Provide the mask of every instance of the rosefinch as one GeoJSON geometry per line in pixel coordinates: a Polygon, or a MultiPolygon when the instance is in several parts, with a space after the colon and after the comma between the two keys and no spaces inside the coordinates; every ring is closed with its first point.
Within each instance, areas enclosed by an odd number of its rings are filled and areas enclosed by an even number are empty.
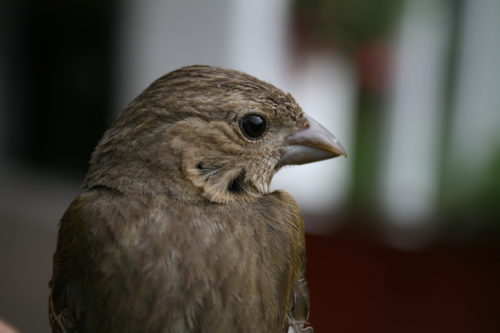
{"type": "Polygon", "coordinates": [[[190,66],[172,72],[158,79],[129,105],[105,134],[93,153],[84,185],[85,191],[72,202],[61,220],[54,263],[49,309],[52,332],[308,332],[308,293],[304,275],[305,252],[303,219],[293,198],[284,191],[268,191],[272,175],[284,165],[301,164],[346,154],[334,136],[305,114],[291,96],[269,84],[237,71],[205,66],[190,66]]]}

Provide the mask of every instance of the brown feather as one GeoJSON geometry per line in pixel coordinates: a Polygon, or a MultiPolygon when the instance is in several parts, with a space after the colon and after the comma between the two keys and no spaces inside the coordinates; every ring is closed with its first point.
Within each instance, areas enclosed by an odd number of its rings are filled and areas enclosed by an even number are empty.
{"type": "Polygon", "coordinates": [[[300,212],[293,198],[285,192],[269,192],[269,182],[276,171],[284,139],[303,124],[304,115],[291,96],[268,84],[240,72],[205,66],[191,66],[170,73],[159,79],[134,100],[105,134],[93,153],[85,183],[86,192],[77,197],[62,218],[54,261],[49,310],[53,332],[284,332],[290,328],[305,332],[308,314],[308,294],[304,278],[304,227],[300,212]],[[267,119],[270,127],[261,140],[250,141],[242,135],[237,120],[246,112],[261,112],[267,119]]]}

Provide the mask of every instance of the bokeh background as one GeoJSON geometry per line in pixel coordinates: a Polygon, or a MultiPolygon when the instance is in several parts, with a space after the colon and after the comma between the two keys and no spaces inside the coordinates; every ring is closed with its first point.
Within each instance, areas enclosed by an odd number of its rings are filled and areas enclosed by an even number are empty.
{"type": "Polygon", "coordinates": [[[350,157],[282,170],[276,177],[272,187],[289,189],[297,199],[306,217],[308,253],[308,278],[311,291],[311,321],[318,333],[331,332],[500,332],[500,0],[163,0],[72,0],[0,0],[0,317],[24,332],[48,332],[47,295],[58,221],[71,199],[81,191],[80,186],[92,148],[118,112],[155,78],[182,65],[207,64],[240,69],[291,92],[307,112],[330,129],[346,147],[350,157]]]}

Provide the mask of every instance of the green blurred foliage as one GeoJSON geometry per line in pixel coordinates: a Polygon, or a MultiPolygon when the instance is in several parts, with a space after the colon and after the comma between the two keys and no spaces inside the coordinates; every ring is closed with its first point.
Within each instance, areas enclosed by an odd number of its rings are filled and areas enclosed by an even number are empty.
{"type": "Polygon", "coordinates": [[[444,197],[442,205],[442,209],[445,216],[454,221],[457,227],[461,222],[476,221],[483,221],[475,223],[475,227],[483,227],[483,224],[488,224],[500,227],[500,145],[490,162],[485,168],[483,172],[472,172],[465,170],[459,166],[450,167],[448,173],[445,177],[445,184],[444,197]]]}
{"type": "MultiPolygon", "coordinates": [[[[349,158],[354,158],[353,169],[353,184],[348,210],[353,215],[371,214],[377,211],[376,197],[380,189],[377,185],[378,170],[381,156],[381,139],[383,135],[387,92],[382,82],[379,90],[363,84],[367,76],[373,74],[374,67],[387,65],[384,61],[390,61],[392,41],[406,0],[295,0],[293,6],[295,23],[300,40],[305,48],[320,46],[333,47],[336,51],[344,54],[351,63],[355,73],[358,85],[355,100],[354,152],[349,158]],[[387,46],[387,58],[378,58],[375,49],[378,45],[387,46]]],[[[463,34],[464,0],[444,0],[450,15],[450,35],[447,44],[446,64],[441,68],[445,77],[443,85],[443,108],[437,117],[442,117],[443,125],[440,142],[440,159],[437,209],[441,221],[448,222],[441,225],[446,231],[455,230],[465,234],[500,229],[500,145],[488,164],[479,171],[471,172],[451,163],[449,151],[452,119],[454,115],[459,71],[459,57],[463,34]]],[[[383,67],[381,75],[388,74],[383,67]]]]}
{"type": "Polygon", "coordinates": [[[396,18],[397,18],[404,0],[381,0],[377,1],[371,0],[296,0],[294,4],[295,13],[299,13],[299,20],[302,20],[301,24],[312,30],[311,33],[325,40],[331,41],[339,46],[343,51],[354,51],[358,48],[371,40],[380,38],[387,35],[390,31],[396,18]]]}
{"type": "Polygon", "coordinates": [[[363,84],[371,74],[370,70],[378,66],[384,66],[383,61],[388,59],[377,58],[376,52],[372,52],[379,41],[387,41],[392,37],[392,33],[401,11],[404,0],[295,0],[294,5],[294,16],[302,38],[306,37],[306,42],[333,47],[339,52],[346,54],[352,63],[357,76],[358,86],[356,101],[356,116],[354,150],[357,152],[349,157],[354,159],[353,168],[353,185],[348,209],[351,214],[357,215],[375,210],[376,182],[381,131],[382,111],[384,104],[384,89],[375,89],[363,84]]]}

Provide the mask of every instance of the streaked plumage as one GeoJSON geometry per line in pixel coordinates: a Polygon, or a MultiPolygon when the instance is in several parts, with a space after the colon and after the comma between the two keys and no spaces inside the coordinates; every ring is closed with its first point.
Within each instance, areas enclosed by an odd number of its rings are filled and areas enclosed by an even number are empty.
{"type": "MultiPolygon", "coordinates": [[[[268,84],[240,72],[207,66],[189,66],[170,73],[157,80],[130,104],[105,135],[94,151],[85,183],[85,192],[75,199],[62,218],[54,261],[49,314],[53,332],[242,332],[308,332],[308,292],[304,278],[305,256],[303,219],[291,195],[281,191],[269,192],[269,182],[276,171],[284,164],[299,164],[344,154],[342,148],[325,129],[314,127],[313,121],[306,117],[291,96],[268,84]],[[252,137],[261,132],[246,134],[242,120],[252,114],[264,119],[267,127],[260,137],[252,137]]],[[[261,130],[258,117],[249,125],[261,130]]]]}

